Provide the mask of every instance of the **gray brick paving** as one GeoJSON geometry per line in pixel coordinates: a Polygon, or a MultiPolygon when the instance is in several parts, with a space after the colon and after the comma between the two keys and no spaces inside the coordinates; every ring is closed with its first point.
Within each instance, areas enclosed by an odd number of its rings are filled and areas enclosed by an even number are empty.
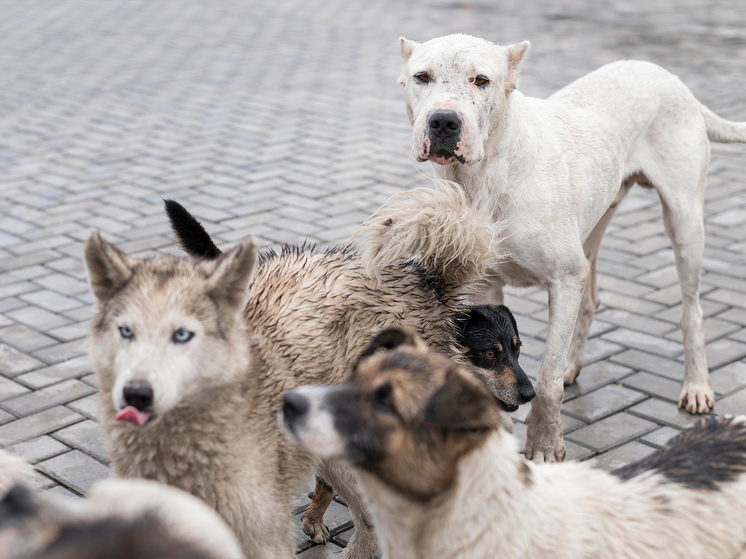
{"type": "MultiPolygon", "coordinates": [[[[94,226],[132,254],[175,253],[160,199],[172,196],[187,205],[225,247],[251,233],[265,247],[306,240],[325,245],[344,241],[390,194],[424,182],[431,169],[411,159],[410,133],[397,80],[399,70],[398,35],[420,40],[451,32],[468,32],[505,43],[528,38],[534,43],[523,69],[522,90],[543,97],[601,64],[626,57],[655,61],[679,75],[701,100],[726,118],[746,120],[746,15],[741,0],[658,2],[623,0],[610,5],[574,0],[519,3],[331,0],[325,3],[171,0],[25,2],[10,0],[0,4],[0,290],[0,444],[37,464],[42,474],[37,489],[76,495],[108,473],[108,451],[97,423],[95,384],[86,356],[86,336],[93,303],[80,257],[82,241],[94,226]]],[[[619,208],[599,252],[601,305],[586,351],[586,365],[576,385],[566,389],[563,419],[569,459],[592,459],[601,467],[617,467],[647,454],[697,419],[675,408],[683,367],[679,322],[681,305],[674,263],[655,193],[636,188],[619,208]]],[[[702,285],[709,362],[719,413],[746,412],[746,147],[714,145],[705,207],[707,240],[702,285]]],[[[547,316],[545,292],[535,288],[507,291],[506,300],[516,314],[525,343],[524,368],[534,376],[544,349],[547,316]]],[[[327,519],[335,537],[327,547],[312,546],[299,532],[300,555],[307,559],[336,556],[351,534],[344,504],[335,502],[327,519]]],[[[516,438],[524,441],[526,406],[514,414],[516,438]]]]}

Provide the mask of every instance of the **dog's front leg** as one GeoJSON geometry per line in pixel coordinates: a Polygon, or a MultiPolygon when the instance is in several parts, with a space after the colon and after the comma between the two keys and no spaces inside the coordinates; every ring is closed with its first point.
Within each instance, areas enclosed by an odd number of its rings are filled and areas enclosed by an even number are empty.
{"type": "Polygon", "coordinates": [[[536,384],[536,395],[527,418],[528,423],[526,449],[526,457],[531,460],[548,462],[563,461],[566,452],[563,441],[560,414],[564,388],[563,372],[590,267],[585,258],[577,266],[578,270],[551,283],[549,287],[549,327],[547,341],[547,347],[536,384]]]}

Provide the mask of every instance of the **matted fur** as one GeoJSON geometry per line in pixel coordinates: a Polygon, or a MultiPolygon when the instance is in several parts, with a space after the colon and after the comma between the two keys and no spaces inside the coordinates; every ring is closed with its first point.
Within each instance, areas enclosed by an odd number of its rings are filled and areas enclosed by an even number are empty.
{"type": "Polygon", "coordinates": [[[362,356],[351,381],[339,387],[303,387],[287,393],[284,423],[299,443],[320,457],[340,457],[351,464],[368,501],[385,558],[397,559],[738,559],[746,548],[746,416],[707,419],[677,437],[650,458],[609,474],[589,463],[539,464],[528,462],[519,454],[515,438],[500,428],[495,401],[471,374],[450,360],[434,353],[406,331],[397,346],[362,356]]]}
{"type": "MultiPolygon", "coordinates": [[[[118,476],[151,478],[180,487],[201,498],[219,511],[236,533],[247,557],[291,557],[294,550],[294,529],[290,519],[295,492],[318,464],[280,432],[276,419],[283,391],[306,384],[345,382],[355,356],[361,352],[372,335],[395,324],[413,326],[428,344],[467,364],[456,338],[456,319],[466,311],[465,300],[474,287],[466,272],[443,273],[461,266],[466,270],[478,270],[478,263],[462,257],[456,267],[458,246],[444,246],[427,261],[412,260],[386,265],[373,276],[365,272],[359,253],[349,248],[316,251],[310,247],[287,247],[279,254],[272,252],[261,254],[256,268],[243,270],[244,299],[239,301],[240,281],[235,286],[229,303],[221,290],[215,290],[213,277],[231,271],[226,259],[241,260],[234,250],[213,260],[164,256],[147,260],[132,259],[93,234],[86,244],[86,258],[94,291],[99,297],[99,307],[92,323],[90,357],[101,387],[101,420],[110,442],[113,467],[118,476]],[[160,393],[170,394],[168,411],[141,428],[114,419],[122,404],[119,392],[126,379],[161,384],[154,389],[156,404],[160,393]],[[139,357],[129,354],[116,328],[134,321],[133,332],[185,327],[202,332],[186,345],[172,348],[166,335],[162,346],[146,347],[139,357]],[[242,308],[241,319],[233,315],[242,308]],[[189,350],[189,359],[179,356],[189,350]]],[[[344,557],[367,559],[377,548],[370,521],[348,474],[331,464],[321,466],[325,477],[345,498],[358,526],[344,557]]],[[[471,367],[499,398],[507,397],[492,371],[471,367]]],[[[243,241],[244,254],[250,253],[249,241],[243,241]]],[[[470,254],[481,259],[484,255],[476,250],[470,254]]]]}
{"type": "Polygon", "coordinates": [[[183,491],[148,480],[106,480],[93,484],[86,499],[49,495],[36,495],[23,486],[16,486],[0,502],[0,558],[9,559],[244,559],[239,546],[227,525],[214,511],[198,499],[183,491]]]}

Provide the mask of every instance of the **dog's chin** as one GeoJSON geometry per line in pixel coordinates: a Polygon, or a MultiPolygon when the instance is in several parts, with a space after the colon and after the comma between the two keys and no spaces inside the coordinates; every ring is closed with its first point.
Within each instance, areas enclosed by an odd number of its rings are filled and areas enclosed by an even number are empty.
{"type": "Polygon", "coordinates": [[[502,410],[508,413],[511,413],[517,411],[520,405],[508,404],[504,402],[498,398],[496,398],[497,401],[499,405],[502,410]]]}

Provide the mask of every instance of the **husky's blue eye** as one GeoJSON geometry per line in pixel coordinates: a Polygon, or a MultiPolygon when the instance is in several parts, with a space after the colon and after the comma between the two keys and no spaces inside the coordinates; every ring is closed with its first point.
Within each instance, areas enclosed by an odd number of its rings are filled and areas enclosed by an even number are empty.
{"type": "Polygon", "coordinates": [[[129,327],[125,326],[122,326],[118,328],[121,335],[124,339],[132,339],[134,336],[134,334],[129,327]]]}
{"type": "Polygon", "coordinates": [[[194,333],[184,329],[178,329],[173,335],[173,341],[176,343],[185,343],[189,341],[194,337],[194,333]]]}

